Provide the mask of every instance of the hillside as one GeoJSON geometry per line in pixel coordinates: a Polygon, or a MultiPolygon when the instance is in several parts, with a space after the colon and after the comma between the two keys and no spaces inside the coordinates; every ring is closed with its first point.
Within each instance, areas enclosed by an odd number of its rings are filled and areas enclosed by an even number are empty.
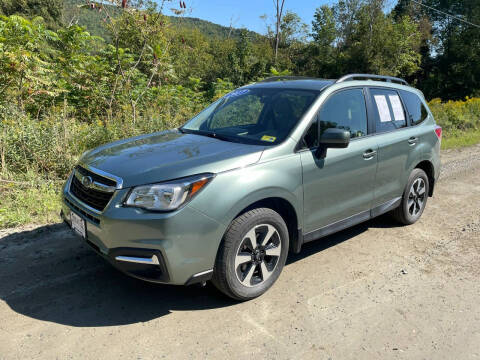
{"type": "MultiPolygon", "coordinates": [[[[78,8],[78,5],[86,3],[82,0],[63,0],[62,22],[67,25],[72,22],[86,27],[92,35],[100,36],[108,40],[109,36],[104,27],[104,21],[105,13],[90,10],[82,8],[78,8]]],[[[168,16],[170,23],[174,26],[192,29],[197,29],[208,37],[214,37],[224,39],[228,37],[239,38],[242,29],[233,28],[230,34],[230,28],[204,20],[190,17],[168,16]]],[[[110,5],[106,5],[111,16],[117,16],[121,10],[110,5]]],[[[252,31],[247,31],[250,38],[254,39],[260,35],[252,31]]]]}

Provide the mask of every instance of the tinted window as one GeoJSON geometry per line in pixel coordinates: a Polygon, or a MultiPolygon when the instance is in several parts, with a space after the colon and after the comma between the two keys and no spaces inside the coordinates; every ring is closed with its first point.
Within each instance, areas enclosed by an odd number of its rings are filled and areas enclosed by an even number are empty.
{"type": "Polygon", "coordinates": [[[353,138],[367,135],[367,119],[365,101],[362,89],[349,89],[336,93],[328,98],[321,108],[318,117],[321,133],[329,128],[336,128],[348,130],[353,138]]]}
{"type": "Polygon", "coordinates": [[[407,109],[411,123],[411,125],[416,125],[424,121],[428,117],[428,113],[423,103],[420,99],[418,95],[408,91],[401,90],[400,92],[403,100],[407,108],[407,109]]]}
{"type": "Polygon", "coordinates": [[[286,138],[318,95],[319,91],[273,88],[258,88],[238,89],[228,94],[203,111],[182,127],[182,131],[207,135],[212,134],[220,136],[224,139],[241,142],[268,145],[279,143],[286,138]]]}
{"type": "Polygon", "coordinates": [[[376,132],[383,132],[390,131],[407,126],[406,115],[402,102],[397,91],[384,89],[370,89],[371,94],[374,107],[376,111],[376,132]]]}

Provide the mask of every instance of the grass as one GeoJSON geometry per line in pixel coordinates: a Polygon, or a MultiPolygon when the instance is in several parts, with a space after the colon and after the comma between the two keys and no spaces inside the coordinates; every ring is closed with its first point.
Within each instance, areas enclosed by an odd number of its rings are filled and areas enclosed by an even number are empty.
{"type": "Polygon", "coordinates": [[[61,183],[57,181],[41,181],[32,179],[28,181],[5,182],[3,179],[0,183],[0,228],[6,228],[15,227],[27,224],[40,224],[53,223],[59,221],[60,201],[60,195],[61,183]]]}
{"type": "Polygon", "coordinates": [[[451,134],[443,134],[442,141],[442,147],[441,145],[442,150],[471,146],[480,143],[480,130],[473,130],[466,132],[455,132],[451,134]]]}

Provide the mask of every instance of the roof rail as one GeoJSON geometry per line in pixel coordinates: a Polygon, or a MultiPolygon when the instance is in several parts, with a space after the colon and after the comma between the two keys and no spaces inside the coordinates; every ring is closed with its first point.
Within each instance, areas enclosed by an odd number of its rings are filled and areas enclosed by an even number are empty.
{"type": "Polygon", "coordinates": [[[371,80],[382,80],[388,82],[393,82],[408,86],[409,86],[408,82],[403,79],[395,77],[379,75],[371,74],[348,74],[338,79],[335,83],[338,83],[346,81],[358,79],[371,80]]]}
{"type": "Polygon", "coordinates": [[[259,83],[272,82],[277,81],[281,81],[300,80],[320,80],[320,79],[308,77],[296,76],[273,76],[259,81],[259,83]]]}

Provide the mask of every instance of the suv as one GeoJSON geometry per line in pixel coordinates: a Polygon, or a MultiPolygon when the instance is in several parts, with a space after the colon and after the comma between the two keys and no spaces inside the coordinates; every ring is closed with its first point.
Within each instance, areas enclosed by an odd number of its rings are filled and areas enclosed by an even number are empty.
{"type": "Polygon", "coordinates": [[[161,283],[182,284],[204,283],[209,279],[226,295],[241,300],[256,298],[270,288],[280,275],[289,251],[299,253],[303,244],[389,212],[402,224],[412,224],[420,218],[440,172],[440,153],[441,128],[437,126],[421,92],[411,87],[403,79],[367,74],[353,74],[334,80],[281,77],[273,78],[240,88],[219,99],[178,129],[130,138],[102,146],[83,154],[63,190],[62,218],[97,251],[123,272],[140,279],[161,283]]]}

